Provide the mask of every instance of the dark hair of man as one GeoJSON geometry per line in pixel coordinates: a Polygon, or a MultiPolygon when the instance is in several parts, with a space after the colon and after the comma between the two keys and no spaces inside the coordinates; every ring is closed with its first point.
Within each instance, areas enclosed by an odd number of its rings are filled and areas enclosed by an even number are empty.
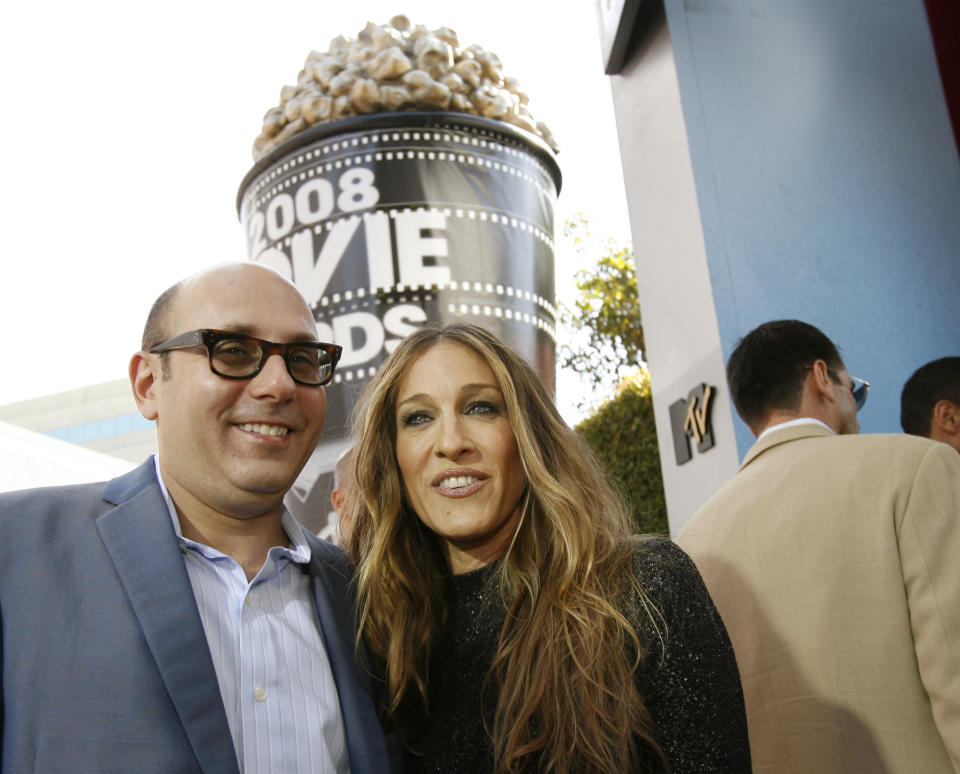
{"type": "Polygon", "coordinates": [[[947,400],[960,407],[960,357],[952,356],[932,361],[919,368],[908,380],[904,386],[901,396],[901,426],[906,433],[926,437],[930,435],[934,409],[937,403],[942,400],[947,400]]]}
{"type": "MultiPolygon", "coordinates": [[[[762,324],[740,340],[730,357],[727,366],[727,381],[735,407],[743,420],[756,432],[762,429],[773,410],[797,411],[800,407],[807,368],[817,360],[823,360],[830,369],[839,370],[845,367],[836,347],[822,332],[813,326],[798,320],[777,320],[762,324]]],[[[831,379],[838,382],[838,377],[831,373],[831,379]]]]}
{"type": "MultiPolygon", "coordinates": [[[[172,304],[178,293],[182,283],[178,282],[166,290],[156,299],[149,312],[142,335],[141,346],[142,351],[148,352],[153,347],[171,337],[169,329],[169,314],[172,304]]],[[[168,359],[168,353],[161,353],[162,367],[162,374],[165,379],[171,377],[168,359]]]]}

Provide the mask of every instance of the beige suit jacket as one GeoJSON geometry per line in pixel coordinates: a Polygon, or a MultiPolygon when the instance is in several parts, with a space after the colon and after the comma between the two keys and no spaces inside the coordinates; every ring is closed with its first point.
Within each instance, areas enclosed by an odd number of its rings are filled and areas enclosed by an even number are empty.
{"type": "Polygon", "coordinates": [[[904,435],[835,435],[814,424],[776,430],[753,445],[736,477],[696,513],[674,539],[695,561],[722,616],[734,646],[743,683],[754,772],[891,772],[907,774],[960,771],[960,454],[944,444],[904,435]]]}

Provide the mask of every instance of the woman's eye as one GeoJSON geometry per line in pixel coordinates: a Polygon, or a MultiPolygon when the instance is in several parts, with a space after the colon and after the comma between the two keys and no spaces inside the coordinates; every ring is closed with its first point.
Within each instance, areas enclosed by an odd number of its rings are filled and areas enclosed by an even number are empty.
{"type": "Polygon", "coordinates": [[[467,406],[466,413],[469,414],[479,415],[496,414],[498,413],[498,408],[494,403],[487,401],[474,401],[467,406]]]}
{"type": "Polygon", "coordinates": [[[425,411],[413,411],[405,414],[401,417],[401,422],[403,426],[413,426],[420,425],[430,420],[430,415],[425,411]]]}

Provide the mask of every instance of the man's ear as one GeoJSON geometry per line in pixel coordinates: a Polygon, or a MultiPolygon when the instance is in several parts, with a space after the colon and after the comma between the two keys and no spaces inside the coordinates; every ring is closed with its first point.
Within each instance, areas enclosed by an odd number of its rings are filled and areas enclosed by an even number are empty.
{"type": "Polygon", "coordinates": [[[132,356],[129,367],[129,376],[134,398],[139,411],[143,417],[149,420],[156,420],[158,416],[156,396],[157,383],[161,376],[158,370],[163,367],[160,355],[151,355],[141,351],[132,356]]]}
{"type": "Polygon", "coordinates": [[[945,398],[937,402],[934,407],[933,414],[933,422],[945,433],[949,435],[955,435],[960,434],[960,407],[945,398]]]}
{"type": "Polygon", "coordinates": [[[825,395],[832,401],[833,399],[832,387],[834,383],[829,374],[829,367],[825,361],[818,359],[810,366],[810,376],[811,382],[817,393],[825,395]]]}

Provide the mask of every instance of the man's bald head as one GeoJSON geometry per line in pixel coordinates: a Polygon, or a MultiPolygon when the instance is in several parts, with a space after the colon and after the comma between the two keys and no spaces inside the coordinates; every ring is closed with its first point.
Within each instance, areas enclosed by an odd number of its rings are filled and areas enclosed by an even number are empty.
{"type": "MultiPolygon", "coordinates": [[[[234,279],[262,272],[265,278],[280,278],[296,291],[295,286],[279,272],[272,268],[251,262],[232,262],[218,265],[201,271],[174,284],[161,293],[152,305],[144,327],[141,343],[141,350],[147,352],[158,344],[176,335],[178,331],[172,330],[171,322],[182,295],[186,295],[185,301],[189,304],[191,293],[200,293],[211,283],[228,282],[234,279]]],[[[163,377],[169,378],[169,368],[164,357],[163,377]]]]}

